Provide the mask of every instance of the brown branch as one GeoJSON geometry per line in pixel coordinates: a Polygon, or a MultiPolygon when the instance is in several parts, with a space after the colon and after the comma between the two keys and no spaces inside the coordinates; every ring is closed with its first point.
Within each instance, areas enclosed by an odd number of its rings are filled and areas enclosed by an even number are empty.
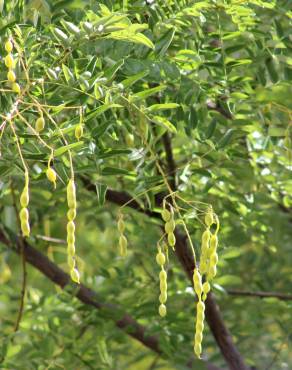
{"type": "Polygon", "coordinates": [[[254,291],[248,291],[232,289],[225,289],[226,291],[229,295],[238,296],[247,296],[251,297],[268,298],[277,298],[281,300],[292,300],[292,294],[276,292],[272,292],[254,291]]]}
{"type": "MultiPolygon", "coordinates": [[[[164,356],[163,351],[160,347],[159,340],[157,336],[147,334],[147,329],[136,321],[133,317],[126,313],[121,311],[120,307],[108,303],[102,302],[94,291],[82,284],[81,284],[76,288],[78,289],[75,295],[80,301],[87,305],[99,310],[103,313],[110,319],[114,321],[117,327],[133,338],[141,343],[146,347],[158,354],[164,356]],[[118,314],[120,317],[117,319],[118,314]]],[[[68,285],[72,284],[71,280],[68,274],[66,273],[39,251],[33,247],[25,240],[24,243],[24,254],[27,262],[33,266],[54,283],[58,285],[63,289],[68,285]]],[[[21,253],[21,242],[20,238],[15,237],[15,242],[13,245],[4,230],[0,226],[0,242],[10,248],[15,252],[19,254],[21,253]]],[[[206,362],[206,366],[208,370],[222,370],[214,365],[206,362]]],[[[189,361],[187,366],[192,369],[192,361],[189,361]]]]}
{"type": "Polygon", "coordinates": [[[172,190],[175,191],[176,189],[176,181],[175,177],[176,175],[176,168],[175,161],[174,161],[172,148],[171,139],[168,132],[166,132],[162,137],[164,147],[168,166],[168,173],[171,178],[171,180],[169,182],[172,190]]]}

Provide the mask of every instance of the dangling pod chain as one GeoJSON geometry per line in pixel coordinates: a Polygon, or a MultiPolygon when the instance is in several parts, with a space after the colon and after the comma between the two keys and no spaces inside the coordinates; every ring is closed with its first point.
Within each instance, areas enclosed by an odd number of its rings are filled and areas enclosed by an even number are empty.
{"type": "Polygon", "coordinates": [[[161,247],[159,245],[158,248],[158,252],[156,256],[156,260],[157,264],[161,267],[161,270],[159,274],[160,286],[160,294],[159,299],[160,303],[159,310],[159,315],[162,317],[166,316],[167,310],[165,304],[167,300],[167,273],[164,268],[164,267],[166,260],[165,254],[161,251],[161,247]]]}
{"type": "Polygon", "coordinates": [[[210,289],[210,281],[215,277],[217,270],[217,264],[218,260],[217,249],[218,241],[217,234],[219,230],[219,220],[210,206],[205,216],[205,222],[206,228],[202,235],[200,263],[199,269],[195,266],[193,277],[194,289],[198,298],[197,309],[196,326],[194,342],[194,351],[197,357],[200,358],[202,350],[202,344],[204,324],[205,310],[205,306],[204,302],[210,289]],[[209,228],[214,224],[216,224],[215,232],[212,234],[209,228]],[[204,283],[201,282],[205,279],[204,283]]]}
{"type": "Polygon", "coordinates": [[[5,49],[7,53],[7,54],[4,59],[5,64],[8,69],[7,78],[8,81],[11,86],[13,91],[19,94],[21,91],[19,84],[16,81],[16,75],[14,71],[15,66],[15,62],[12,54],[13,50],[13,43],[11,39],[10,39],[6,41],[5,45],[5,49]]]}
{"type": "Polygon", "coordinates": [[[73,177],[68,181],[67,190],[67,200],[69,211],[68,209],[67,216],[68,220],[67,227],[67,254],[68,264],[70,271],[70,275],[72,280],[77,283],[80,283],[80,277],[79,272],[76,267],[75,254],[75,225],[74,220],[76,216],[76,210],[77,206],[76,201],[76,189],[73,177]]]}
{"type": "Polygon", "coordinates": [[[30,233],[29,216],[28,206],[29,202],[29,175],[27,169],[25,172],[25,185],[23,189],[22,193],[20,197],[20,201],[21,209],[19,213],[20,220],[21,224],[21,229],[23,236],[28,237],[29,237],[30,233]]]}

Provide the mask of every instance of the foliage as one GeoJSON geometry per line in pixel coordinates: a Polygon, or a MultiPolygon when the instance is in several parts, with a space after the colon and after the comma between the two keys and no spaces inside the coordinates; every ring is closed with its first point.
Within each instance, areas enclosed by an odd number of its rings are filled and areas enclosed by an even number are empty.
{"type": "MultiPolygon", "coordinates": [[[[24,312],[19,331],[12,333],[19,307],[22,274],[20,258],[3,244],[0,248],[0,360],[2,369],[149,369],[184,369],[191,354],[195,312],[194,293],[171,249],[169,251],[167,316],[162,319],[158,316],[159,268],[155,262],[156,244],[161,237],[161,221],[122,207],[128,242],[127,258],[119,257],[117,221],[121,209],[106,200],[108,188],[128,192],[144,209],[161,213],[160,199],[170,193],[174,181],[165,137],[170,138],[176,169],[175,181],[178,186],[178,195],[184,198],[182,218],[177,216],[178,229],[185,222],[198,256],[206,208],[201,204],[211,204],[220,220],[218,273],[212,285],[225,320],[240,351],[248,364],[261,369],[290,367],[292,359],[287,346],[291,343],[291,303],[273,298],[260,299],[228,295],[228,289],[288,292],[291,273],[292,157],[291,110],[291,41],[289,37],[291,13],[288,1],[187,1],[70,1],[32,0],[26,2],[13,0],[0,2],[0,56],[1,155],[0,162],[1,225],[20,233],[15,209],[24,186],[25,173],[17,146],[16,136],[29,172],[30,199],[29,212],[31,231],[29,241],[67,272],[66,241],[66,186],[72,175],[71,156],[77,185],[76,252],[81,281],[95,290],[104,301],[116,303],[147,327],[150,334],[158,334],[165,356],[160,358],[119,331],[110,319],[77,301],[70,291],[61,291],[29,266],[24,312]],[[21,89],[20,94],[13,92],[7,78],[5,40],[13,38],[16,77],[21,89]],[[57,173],[56,190],[46,177],[48,161],[57,173]],[[45,120],[45,129],[37,133],[34,124],[41,115],[45,120]],[[83,127],[83,134],[76,138],[76,129],[83,127]],[[96,191],[88,190],[87,184],[93,184],[96,191]],[[16,137],[9,122],[10,113],[16,137]]],[[[208,327],[203,342],[203,357],[220,367],[225,364],[208,327]]],[[[205,368],[205,364],[196,359],[196,369],[205,368]]]]}

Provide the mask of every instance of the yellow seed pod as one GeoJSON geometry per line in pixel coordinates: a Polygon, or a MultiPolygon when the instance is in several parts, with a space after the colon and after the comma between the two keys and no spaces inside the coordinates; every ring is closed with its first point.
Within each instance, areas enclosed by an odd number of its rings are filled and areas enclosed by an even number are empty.
{"type": "Polygon", "coordinates": [[[69,221],[67,224],[67,234],[69,235],[74,234],[75,230],[75,225],[73,221],[69,221]]]}
{"type": "Polygon", "coordinates": [[[7,53],[11,53],[13,49],[13,45],[11,41],[9,40],[7,40],[5,44],[5,49],[7,53]]]}
{"type": "Polygon", "coordinates": [[[29,218],[29,213],[27,208],[22,208],[20,211],[19,215],[20,217],[21,222],[27,222],[29,218]]]}
{"type": "Polygon", "coordinates": [[[119,238],[120,255],[123,257],[125,257],[127,253],[127,238],[123,235],[122,234],[119,238]]]}
{"type": "Polygon", "coordinates": [[[55,187],[56,181],[57,176],[56,173],[53,168],[49,167],[46,171],[46,175],[49,181],[53,183],[55,187]]]}
{"type": "Polygon", "coordinates": [[[166,259],[164,254],[160,251],[159,251],[156,256],[156,261],[158,265],[163,266],[165,263],[166,259]]]}
{"type": "Polygon", "coordinates": [[[162,219],[166,222],[168,222],[170,220],[171,216],[170,210],[169,212],[167,209],[163,209],[162,214],[161,212],[162,219]]]}
{"type": "Polygon", "coordinates": [[[170,219],[170,220],[166,222],[165,227],[165,231],[167,234],[172,233],[173,233],[173,232],[175,228],[175,221],[172,219],[170,219]]]}
{"type": "Polygon", "coordinates": [[[123,220],[123,219],[120,218],[118,221],[118,231],[122,234],[125,230],[125,224],[123,220]]]}
{"type": "Polygon", "coordinates": [[[214,278],[216,276],[217,270],[216,266],[210,266],[208,273],[208,277],[207,275],[208,280],[210,280],[214,278]]]}
{"type": "Polygon", "coordinates": [[[161,270],[159,274],[159,279],[165,281],[167,280],[167,274],[165,270],[161,270]]]}
{"type": "Polygon", "coordinates": [[[166,306],[163,304],[162,303],[159,307],[159,314],[161,317],[165,317],[167,312],[166,306]]]}
{"type": "Polygon", "coordinates": [[[5,58],[4,59],[5,64],[7,68],[12,69],[14,68],[15,63],[12,55],[11,54],[7,54],[5,58]]]}
{"type": "Polygon", "coordinates": [[[197,343],[201,343],[203,338],[203,336],[202,332],[196,332],[195,337],[195,342],[197,343]]]}
{"type": "Polygon", "coordinates": [[[203,283],[203,288],[202,286],[203,292],[203,293],[208,294],[208,293],[210,290],[210,286],[209,281],[208,283],[207,281],[203,283]]]}
{"type": "Polygon", "coordinates": [[[68,242],[67,249],[68,256],[73,257],[75,256],[75,244],[69,244],[68,242]]]}
{"type": "Polygon", "coordinates": [[[40,117],[36,120],[35,126],[35,130],[38,132],[41,132],[45,127],[45,120],[42,116],[40,117]]]}
{"type": "Polygon", "coordinates": [[[15,93],[20,94],[21,93],[21,89],[19,84],[17,83],[13,83],[12,85],[12,89],[15,93]]]}
{"type": "Polygon", "coordinates": [[[69,221],[73,221],[75,219],[76,215],[76,209],[69,209],[67,213],[67,217],[69,221]]]}
{"type": "Polygon", "coordinates": [[[16,76],[14,72],[15,71],[9,70],[7,74],[7,80],[10,82],[15,82],[16,80],[16,76]]]}
{"type": "Polygon", "coordinates": [[[67,263],[69,267],[70,270],[74,269],[75,265],[75,260],[72,255],[68,255],[67,258],[67,263]]]}
{"type": "Polygon", "coordinates": [[[70,272],[71,279],[75,282],[79,284],[80,284],[80,275],[77,269],[75,268],[73,268],[70,272]]]}
{"type": "Polygon", "coordinates": [[[21,228],[23,236],[28,237],[29,237],[30,233],[30,227],[28,222],[21,222],[21,228]]]}
{"type": "Polygon", "coordinates": [[[203,321],[196,321],[196,332],[203,332],[204,328],[204,324],[203,321]]]}
{"type": "Polygon", "coordinates": [[[203,232],[202,237],[202,245],[205,245],[209,243],[210,238],[211,234],[209,229],[207,229],[203,232]]]}
{"type": "Polygon", "coordinates": [[[83,126],[84,125],[80,124],[76,126],[75,131],[75,136],[78,141],[83,135],[83,126]]]}
{"type": "Polygon", "coordinates": [[[216,234],[212,234],[214,235],[211,235],[210,242],[210,253],[214,253],[216,251],[218,244],[218,239],[216,234]]]}
{"type": "Polygon", "coordinates": [[[197,343],[196,343],[194,347],[194,351],[197,357],[200,358],[201,358],[202,347],[201,344],[197,343]]]}
{"type": "Polygon", "coordinates": [[[204,312],[205,308],[205,304],[201,301],[200,300],[197,304],[197,311],[200,312],[204,312]]]}
{"type": "Polygon", "coordinates": [[[160,291],[163,292],[163,291],[166,292],[167,290],[167,281],[165,280],[160,280],[160,291]]]}
{"type": "Polygon", "coordinates": [[[164,304],[165,302],[166,304],[167,298],[167,293],[168,292],[164,291],[160,293],[159,298],[160,303],[164,304]]]}
{"type": "Polygon", "coordinates": [[[171,247],[174,247],[176,242],[176,240],[175,236],[172,232],[168,234],[168,242],[171,247]]]}
{"type": "Polygon", "coordinates": [[[202,278],[197,268],[195,268],[194,271],[193,275],[193,279],[194,289],[199,299],[201,298],[202,290],[202,278]]]}
{"type": "Polygon", "coordinates": [[[68,245],[72,245],[75,244],[75,234],[73,233],[68,233],[67,236],[67,241],[68,245]]]}
{"type": "Polygon", "coordinates": [[[210,267],[212,266],[216,266],[218,262],[218,255],[217,253],[213,253],[210,257],[210,267]]]}
{"type": "Polygon", "coordinates": [[[134,135],[133,135],[129,133],[127,133],[125,137],[125,139],[127,146],[132,147],[133,147],[135,142],[134,138],[134,135]]]}
{"type": "Polygon", "coordinates": [[[26,208],[28,206],[29,202],[29,190],[27,185],[26,185],[23,190],[20,198],[20,204],[22,208],[26,208]]]}
{"type": "Polygon", "coordinates": [[[76,189],[75,184],[73,179],[70,179],[67,186],[67,197],[68,207],[74,209],[76,208],[76,189]]]}
{"type": "Polygon", "coordinates": [[[205,216],[205,224],[206,224],[208,228],[214,223],[214,219],[212,209],[209,209],[206,215],[205,216]]]}

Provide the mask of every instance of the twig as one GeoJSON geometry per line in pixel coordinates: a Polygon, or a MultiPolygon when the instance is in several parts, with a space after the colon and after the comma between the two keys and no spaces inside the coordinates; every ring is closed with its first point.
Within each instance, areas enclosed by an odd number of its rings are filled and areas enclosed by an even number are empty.
{"type": "MultiPolygon", "coordinates": [[[[26,280],[27,276],[26,265],[26,260],[24,250],[24,241],[22,237],[21,236],[19,240],[20,242],[20,253],[22,265],[22,284],[20,298],[20,303],[17,318],[14,327],[14,332],[18,331],[21,320],[23,314],[24,306],[24,302],[26,290],[26,280]]],[[[17,204],[14,190],[13,185],[12,181],[10,186],[13,202],[13,206],[14,208],[19,230],[21,230],[20,219],[19,221],[18,213],[17,204]]]]}
{"type": "Polygon", "coordinates": [[[226,291],[229,295],[240,296],[246,296],[263,298],[267,298],[271,297],[280,299],[281,300],[292,300],[292,294],[278,292],[274,292],[254,291],[248,291],[232,289],[226,289],[226,291]]]}

